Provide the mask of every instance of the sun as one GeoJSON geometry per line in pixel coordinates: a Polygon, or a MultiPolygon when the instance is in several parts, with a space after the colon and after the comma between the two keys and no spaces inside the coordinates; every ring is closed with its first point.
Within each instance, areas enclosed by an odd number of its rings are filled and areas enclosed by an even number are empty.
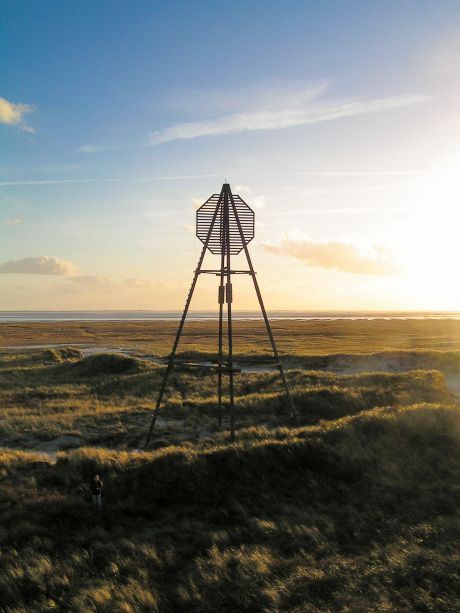
{"type": "Polygon", "coordinates": [[[420,297],[422,308],[441,310],[460,310],[460,178],[457,171],[445,168],[441,171],[431,173],[426,181],[421,183],[413,221],[406,235],[406,273],[411,286],[420,297]]]}

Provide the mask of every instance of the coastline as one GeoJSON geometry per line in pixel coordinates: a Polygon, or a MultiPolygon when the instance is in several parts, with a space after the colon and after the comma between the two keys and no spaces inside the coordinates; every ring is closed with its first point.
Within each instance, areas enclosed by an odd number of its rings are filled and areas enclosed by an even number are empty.
{"type": "MultiPolygon", "coordinates": [[[[61,311],[42,311],[38,310],[22,311],[16,311],[0,310],[0,323],[72,321],[76,322],[111,321],[177,321],[181,319],[182,311],[127,310],[61,311]]],[[[369,321],[380,320],[460,320],[460,312],[448,311],[430,311],[426,312],[416,311],[310,311],[288,310],[274,310],[267,312],[271,320],[311,321],[339,321],[343,320],[356,321],[365,320],[369,321]]],[[[217,311],[189,311],[187,321],[213,321],[218,319],[217,311]]],[[[261,311],[242,310],[233,312],[233,318],[237,320],[262,320],[261,311]]]]}

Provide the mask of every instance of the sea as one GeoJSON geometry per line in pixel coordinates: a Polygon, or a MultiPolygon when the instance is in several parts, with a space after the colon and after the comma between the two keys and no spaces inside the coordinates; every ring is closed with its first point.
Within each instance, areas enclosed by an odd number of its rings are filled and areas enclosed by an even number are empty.
{"type": "MultiPolygon", "coordinates": [[[[23,322],[96,321],[172,321],[181,319],[182,312],[178,311],[140,310],[107,310],[85,311],[57,311],[0,311],[0,323],[23,322]]],[[[460,319],[460,312],[415,312],[361,311],[357,312],[343,311],[306,311],[284,310],[273,310],[268,312],[270,319],[275,320],[388,320],[396,319],[403,320],[416,320],[431,319],[435,320],[460,319]]],[[[187,320],[214,320],[218,318],[218,314],[214,311],[189,311],[187,320]]],[[[233,318],[243,320],[255,320],[262,319],[261,311],[246,311],[233,311],[233,318]]]]}

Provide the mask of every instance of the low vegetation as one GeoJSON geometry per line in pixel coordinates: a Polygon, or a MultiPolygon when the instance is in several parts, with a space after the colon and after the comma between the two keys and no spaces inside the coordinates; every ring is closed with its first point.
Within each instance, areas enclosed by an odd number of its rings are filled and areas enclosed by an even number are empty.
{"type": "Polygon", "coordinates": [[[72,365],[69,370],[69,374],[72,376],[97,377],[95,376],[138,372],[146,369],[146,363],[136,358],[124,355],[102,353],[85,357],[72,365]]]}
{"type": "Polygon", "coordinates": [[[81,350],[75,347],[63,347],[59,348],[50,348],[43,351],[42,356],[45,361],[47,361],[59,363],[66,360],[79,359],[83,357],[81,350]]]}
{"type": "MultiPolygon", "coordinates": [[[[417,350],[460,351],[460,320],[381,320],[273,320],[272,325],[274,334],[283,355],[325,355],[337,353],[367,353],[384,351],[417,350]]],[[[170,351],[177,328],[177,321],[109,321],[87,322],[66,321],[60,322],[36,322],[2,323],[0,327],[0,347],[48,344],[75,344],[132,348],[163,357],[170,351]]],[[[240,354],[251,354],[269,353],[270,349],[263,321],[235,320],[234,325],[234,350],[240,354]]],[[[185,351],[195,351],[204,352],[215,351],[217,344],[217,321],[187,321],[181,341],[181,348],[185,351]]]]}
{"type": "MultiPolygon", "coordinates": [[[[143,445],[152,409],[155,403],[164,367],[147,360],[120,354],[100,354],[83,357],[77,348],[61,348],[50,350],[0,352],[0,400],[3,409],[0,424],[0,443],[6,446],[53,451],[65,446],[99,445],[123,448],[137,448],[143,445]]],[[[442,374],[434,370],[417,370],[406,372],[359,373],[346,375],[296,368],[287,373],[300,424],[311,424],[323,419],[332,419],[381,406],[399,407],[420,402],[451,402],[453,397],[446,387],[442,374]]],[[[216,374],[207,372],[174,370],[156,429],[155,446],[189,443],[207,442],[220,434],[217,422],[216,374]]],[[[236,378],[236,411],[238,428],[260,425],[273,428],[283,424],[292,424],[277,372],[244,372],[236,378]]],[[[225,411],[223,428],[227,427],[228,415],[225,411]]]]}
{"type": "MultiPolygon", "coordinates": [[[[144,439],[165,367],[155,357],[167,355],[175,324],[161,324],[152,337],[152,322],[129,323],[115,329],[112,323],[12,324],[0,328],[4,344],[18,345],[65,341],[83,345],[0,351],[0,519],[0,612],[11,613],[43,611],[105,612],[263,612],[394,611],[448,612],[460,609],[459,571],[460,409],[455,393],[460,380],[460,322],[412,322],[275,322],[299,421],[291,420],[277,372],[266,372],[257,365],[267,353],[261,343],[263,328],[257,324],[239,321],[238,358],[244,369],[236,378],[237,443],[229,443],[227,410],[221,430],[217,423],[216,375],[207,371],[174,370],[156,426],[152,452],[137,452],[144,439]],[[105,482],[102,512],[91,504],[88,482],[98,472],[105,482]],[[87,351],[88,344],[110,346],[110,353],[87,351]]],[[[193,322],[181,353],[190,359],[208,357],[216,339],[211,323],[193,322]]]]}
{"type": "Polygon", "coordinates": [[[206,448],[171,447],[146,454],[89,448],[59,454],[56,463],[34,453],[0,451],[0,590],[3,611],[209,611],[269,612],[274,611],[452,611],[460,609],[458,541],[460,537],[458,477],[460,473],[460,412],[457,406],[421,404],[406,408],[377,409],[312,426],[273,429],[253,428],[241,432],[238,444],[230,445],[223,440],[206,448]],[[106,482],[101,513],[88,502],[88,480],[98,471],[106,482]]]}

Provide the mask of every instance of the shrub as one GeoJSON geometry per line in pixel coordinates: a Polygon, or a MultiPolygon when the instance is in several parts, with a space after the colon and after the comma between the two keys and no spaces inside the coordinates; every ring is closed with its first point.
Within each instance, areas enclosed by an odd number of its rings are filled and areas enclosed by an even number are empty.
{"type": "Polygon", "coordinates": [[[106,354],[101,354],[91,355],[82,359],[78,362],[72,365],[74,371],[82,376],[91,377],[108,374],[117,374],[130,373],[143,370],[147,367],[146,363],[139,359],[132,357],[114,353],[106,354]]]}
{"type": "Polygon", "coordinates": [[[60,348],[52,348],[48,349],[43,352],[43,359],[47,361],[59,363],[63,361],[70,360],[77,360],[82,359],[83,355],[80,349],[73,347],[64,347],[60,348]]]}

